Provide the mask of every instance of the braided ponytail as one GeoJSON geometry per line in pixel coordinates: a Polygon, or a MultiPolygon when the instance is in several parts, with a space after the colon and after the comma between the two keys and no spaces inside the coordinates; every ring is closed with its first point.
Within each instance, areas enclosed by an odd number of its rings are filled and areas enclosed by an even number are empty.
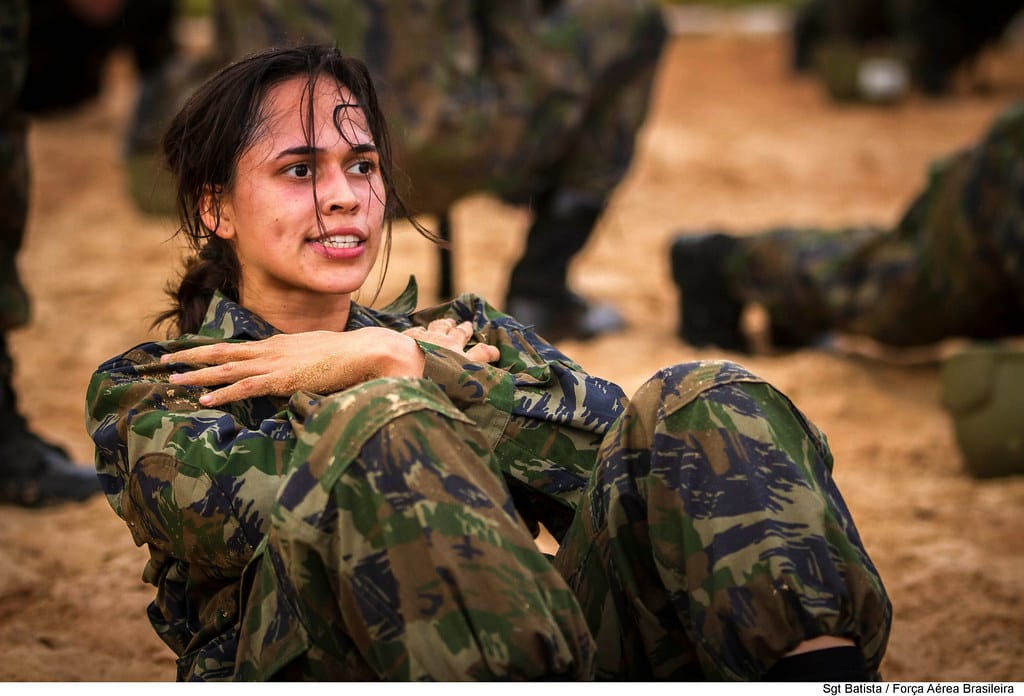
{"type": "Polygon", "coordinates": [[[172,302],[172,306],[157,317],[155,325],[170,322],[168,337],[185,333],[197,333],[201,327],[211,300],[215,292],[219,291],[235,302],[239,301],[238,290],[239,266],[234,250],[225,240],[211,235],[202,249],[187,260],[177,285],[169,284],[166,291],[172,302]]]}

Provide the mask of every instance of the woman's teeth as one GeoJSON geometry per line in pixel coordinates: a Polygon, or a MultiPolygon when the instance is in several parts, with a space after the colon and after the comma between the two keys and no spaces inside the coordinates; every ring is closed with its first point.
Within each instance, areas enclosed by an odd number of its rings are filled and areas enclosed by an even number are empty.
{"type": "Polygon", "coordinates": [[[339,236],[335,236],[327,237],[317,240],[326,247],[335,248],[354,248],[358,246],[361,240],[356,235],[343,235],[339,236]]]}

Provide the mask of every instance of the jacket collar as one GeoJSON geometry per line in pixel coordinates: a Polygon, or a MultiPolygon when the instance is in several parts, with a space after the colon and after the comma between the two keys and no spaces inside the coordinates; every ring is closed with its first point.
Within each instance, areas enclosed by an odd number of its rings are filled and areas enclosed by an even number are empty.
{"type": "MultiPolygon", "coordinates": [[[[281,332],[257,315],[233,301],[217,290],[212,298],[202,325],[199,331],[200,335],[224,340],[229,339],[261,340],[281,332]]],[[[415,310],[418,297],[417,285],[414,277],[410,276],[407,286],[397,298],[381,310],[374,310],[353,302],[350,306],[350,312],[346,330],[371,326],[379,326],[389,322],[383,321],[385,315],[393,315],[406,316],[415,310]]]]}

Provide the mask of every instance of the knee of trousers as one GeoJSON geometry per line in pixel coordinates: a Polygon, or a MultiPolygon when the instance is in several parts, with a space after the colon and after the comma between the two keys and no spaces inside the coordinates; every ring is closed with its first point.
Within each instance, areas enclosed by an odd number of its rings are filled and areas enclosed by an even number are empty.
{"type": "Polygon", "coordinates": [[[736,363],[722,359],[681,363],[662,368],[640,386],[630,400],[623,421],[631,427],[621,431],[617,435],[629,434],[632,438],[641,433],[647,439],[633,442],[636,446],[651,446],[654,431],[663,427],[664,422],[702,397],[709,403],[722,401],[723,393],[713,391],[718,387],[740,383],[765,384],[763,380],[736,363]],[[632,428],[643,425],[642,432],[634,434],[632,428]]]}
{"type": "MultiPolygon", "coordinates": [[[[758,462],[732,444],[750,436],[753,426],[765,427],[756,410],[741,399],[747,384],[765,386],[763,381],[736,363],[725,361],[702,361],[678,364],[661,369],[636,391],[622,416],[605,436],[587,495],[597,529],[610,522],[604,517],[616,508],[633,522],[646,518],[651,492],[660,489],[682,499],[700,495],[700,482],[694,479],[705,471],[723,473],[730,469],[734,475],[758,462]],[[738,423],[729,419],[741,410],[743,416],[738,423]]],[[[672,504],[673,509],[681,504],[681,500],[672,504]]]]}
{"type": "MultiPolygon", "coordinates": [[[[605,439],[593,486],[586,497],[594,531],[605,529],[609,560],[647,558],[651,576],[658,578],[665,595],[638,600],[649,607],[673,607],[707,674],[748,678],[759,675],[799,642],[820,635],[841,635],[859,644],[870,667],[878,667],[892,615],[888,599],[831,475],[831,456],[823,434],[779,391],[735,363],[715,361],[679,365],[664,369],[642,386],[622,419],[605,439]],[[651,547],[643,554],[633,547],[639,544],[651,547]]],[[[626,578],[634,571],[612,568],[613,575],[626,578]]]]}

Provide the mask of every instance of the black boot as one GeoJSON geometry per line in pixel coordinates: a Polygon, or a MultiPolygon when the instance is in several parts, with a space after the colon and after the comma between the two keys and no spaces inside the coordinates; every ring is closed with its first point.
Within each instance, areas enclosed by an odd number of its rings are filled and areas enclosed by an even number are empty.
{"type": "Polygon", "coordinates": [[[99,482],[93,468],[75,465],[63,449],[45,441],[29,430],[26,421],[17,410],[16,398],[10,380],[12,364],[7,348],[5,337],[0,336],[0,503],[27,506],[38,506],[71,501],[82,501],[99,492],[99,482]]]}
{"type": "Polygon", "coordinates": [[[737,352],[749,352],[749,346],[740,326],[743,302],[731,296],[722,267],[724,260],[733,250],[738,242],[735,238],[719,233],[678,236],[671,246],[672,276],[680,291],[678,335],[693,347],[716,346],[721,349],[737,352]]]}
{"type": "Polygon", "coordinates": [[[509,295],[506,305],[506,312],[525,325],[534,327],[535,331],[546,340],[554,342],[566,339],[589,339],[608,333],[620,331],[625,328],[625,322],[616,309],[610,305],[591,303],[575,293],[567,291],[557,296],[550,295],[534,297],[509,295]]]}
{"type": "Polygon", "coordinates": [[[788,656],[776,663],[763,677],[763,681],[776,682],[863,682],[876,680],[878,673],[871,673],[866,666],[863,657],[858,648],[851,646],[843,646],[816,650],[788,656]]]}
{"type": "Polygon", "coordinates": [[[559,191],[540,196],[535,202],[535,217],[528,232],[525,251],[511,272],[505,307],[507,312],[524,324],[534,326],[538,334],[551,342],[569,338],[587,339],[622,330],[627,326],[622,316],[612,305],[592,303],[569,289],[567,285],[568,268],[571,260],[585,245],[603,209],[603,205],[591,198],[568,191],[559,191]]]}

